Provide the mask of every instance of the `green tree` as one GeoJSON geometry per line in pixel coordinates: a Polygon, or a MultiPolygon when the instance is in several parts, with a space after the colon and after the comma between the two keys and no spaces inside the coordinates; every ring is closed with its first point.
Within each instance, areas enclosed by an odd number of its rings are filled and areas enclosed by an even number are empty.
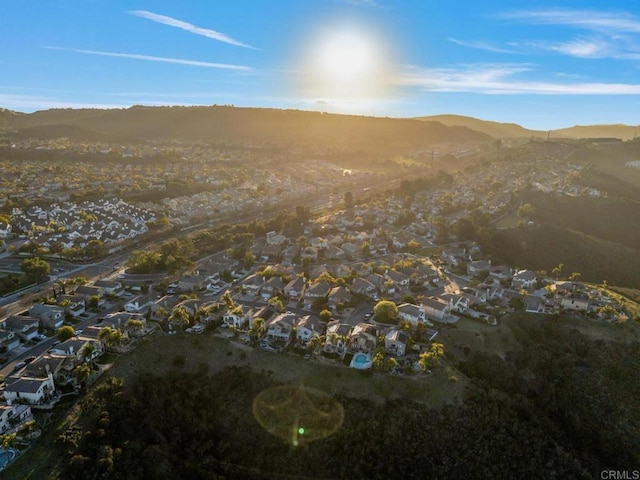
{"type": "Polygon", "coordinates": [[[82,347],[79,352],[82,357],[86,363],[89,359],[90,359],[95,349],[93,345],[91,343],[87,342],[82,347]]]}
{"type": "Polygon", "coordinates": [[[30,281],[38,283],[43,280],[46,275],[48,275],[51,269],[50,264],[46,261],[38,257],[35,257],[26,259],[22,262],[20,267],[30,281]]]}
{"type": "Polygon", "coordinates": [[[68,325],[65,325],[57,329],[56,334],[57,339],[61,342],[63,342],[75,336],[75,332],[74,328],[68,325]]]}
{"type": "Polygon", "coordinates": [[[397,366],[397,362],[395,358],[391,357],[387,357],[383,352],[379,352],[374,355],[372,360],[374,368],[380,371],[384,372],[388,372],[397,366]]]}
{"type": "Polygon", "coordinates": [[[187,310],[180,306],[176,306],[178,307],[174,308],[169,317],[169,321],[180,326],[189,325],[190,321],[190,316],[187,310]]]}
{"type": "Polygon", "coordinates": [[[439,343],[432,343],[428,352],[423,352],[420,356],[418,362],[423,371],[429,370],[439,365],[444,355],[444,346],[439,343]]]}
{"type": "Polygon", "coordinates": [[[92,373],[92,369],[88,364],[84,363],[80,363],[74,368],[73,375],[78,385],[79,384],[84,384],[90,377],[92,373]]]}
{"type": "Polygon", "coordinates": [[[398,311],[397,307],[394,302],[386,300],[382,300],[377,303],[374,307],[374,317],[376,321],[383,323],[396,323],[398,318],[398,311]]]}
{"type": "Polygon", "coordinates": [[[328,322],[332,319],[331,318],[332,315],[330,311],[325,309],[326,310],[322,310],[319,314],[320,320],[322,320],[324,322],[328,322]]]}

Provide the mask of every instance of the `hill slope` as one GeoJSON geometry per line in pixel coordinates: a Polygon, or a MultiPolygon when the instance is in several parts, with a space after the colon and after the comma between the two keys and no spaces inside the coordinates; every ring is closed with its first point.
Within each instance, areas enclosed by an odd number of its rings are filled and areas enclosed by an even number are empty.
{"type": "Polygon", "coordinates": [[[411,150],[444,143],[472,144],[492,141],[488,135],[462,127],[449,127],[437,122],[424,122],[413,120],[327,114],[303,111],[228,107],[217,106],[207,107],[148,107],[137,106],[126,109],[101,110],[97,109],[60,109],[35,112],[13,118],[10,126],[19,129],[59,125],[83,128],[100,135],[120,138],[124,137],[142,140],[172,140],[199,141],[215,143],[252,143],[258,145],[319,146],[326,149],[339,151],[345,149],[368,151],[411,150]]]}
{"type": "Polygon", "coordinates": [[[633,139],[640,131],[640,126],[631,126],[622,124],[578,126],[548,131],[531,130],[513,123],[503,123],[483,120],[471,117],[456,115],[436,115],[432,116],[418,117],[415,120],[430,121],[437,121],[448,126],[463,126],[499,139],[540,137],[545,139],[548,135],[552,138],[570,138],[574,139],[587,138],[618,138],[624,140],[633,139]]]}
{"type": "Polygon", "coordinates": [[[527,129],[519,125],[512,123],[503,123],[483,120],[465,116],[455,115],[434,115],[436,116],[417,117],[416,120],[429,121],[436,121],[448,126],[463,126],[496,138],[518,138],[541,137],[546,137],[547,132],[532,130],[527,129]]]}

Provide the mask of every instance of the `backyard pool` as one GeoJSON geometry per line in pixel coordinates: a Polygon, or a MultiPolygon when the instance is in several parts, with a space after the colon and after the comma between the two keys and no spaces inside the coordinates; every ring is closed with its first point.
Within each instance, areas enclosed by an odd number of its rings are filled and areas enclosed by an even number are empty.
{"type": "Polygon", "coordinates": [[[11,461],[15,456],[15,451],[13,450],[1,450],[0,453],[0,471],[2,471],[7,463],[11,461]]]}
{"type": "Polygon", "coordinates": [[[368,354],[362,353],[356,353],[353,358],[351,363],[351,367],[358,369],[366,369],[371,368],[372,362],[368,354]]]}

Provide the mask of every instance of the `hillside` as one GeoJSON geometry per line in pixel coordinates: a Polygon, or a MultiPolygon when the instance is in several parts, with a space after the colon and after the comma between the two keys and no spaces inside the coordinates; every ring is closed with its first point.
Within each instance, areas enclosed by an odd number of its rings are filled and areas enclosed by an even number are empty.
{"type": "Polygon", "coordinates": [[[527,129],[519,125],[512,123],[504,123],[482,120],[471,117],[456,115],[433,115],[435,116],[417,117],[416,120],[427,121],[436,121],[448,126],[463,126],[498,139],[517,138],[546,137],[547,132],[532,130],[527,129]]]}
{"type": "Polygon", "coordinates": [[[620,124],[602,125],[576,126],[568,128],[554,130],[550,133],[552,137],[587,138],[618,138],[624,140],[629,140],[635,138],[640,131],[640,126],[632,126],[620,124]]]}
{"type": "MultiPolygon", "coordinates": [[[[320,147],[328,151],[367,151],[386,152],[418,149],[441,143],[474,144],[487,142],[492,140],[488,135],[462,127],[449,127],[437,122],[423,122],[414,120],[328,114],[318,112],[214,106],[208,107],[150,107],[136,106],[126,109],[101,110],[97,109],[59,109],[35,112],[11,118],[10,125],[20,132],[33,127],[50,127],[38,133],[48,136],[54,126],[81,127],[96,134],[119,138],[123,137],[141,140],[175,140],[235,144],[240,143],[267,146],[307,146],[320,147]]],[[[65,129],[60,127],[59,133],[64,135],[65,129]]]]}
{"type": "Polygon", "coordinates": [[[448,126],[463,126],[476,131],[500,139],[537,137],[542,138],[564,138],[578,139],[585,138],[618,138],[624,140],[629,140],[635,138],[640,130],[640,126],[630,126],[621,124],[603,125],[576,126],[548,131],[531,130],[514,123],[503,123],[484,120],[471,117],[456,115],[435,115],[433,116],[417,117],[416,120],[429,121],[436,121],[448,126]]]}

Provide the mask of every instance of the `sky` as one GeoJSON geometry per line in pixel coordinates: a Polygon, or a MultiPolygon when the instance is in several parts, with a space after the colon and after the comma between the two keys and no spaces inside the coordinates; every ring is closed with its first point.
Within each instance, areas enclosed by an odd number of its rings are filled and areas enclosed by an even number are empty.
{"type": "Polygon", "coordinates": [[[640,124],[640,10],[636,1],[607,0],[559,2],[478,0],[234,0],[145,1],[113,0],[3,0],[0,10],[0,107],[25,112],[54,108],[127,108],[133,105],[222,105],[309,110],[373,116],[403,117],[454,114],[501,122],[513,122],[528,128],[542,130],[593,124],[640,124]]]}

